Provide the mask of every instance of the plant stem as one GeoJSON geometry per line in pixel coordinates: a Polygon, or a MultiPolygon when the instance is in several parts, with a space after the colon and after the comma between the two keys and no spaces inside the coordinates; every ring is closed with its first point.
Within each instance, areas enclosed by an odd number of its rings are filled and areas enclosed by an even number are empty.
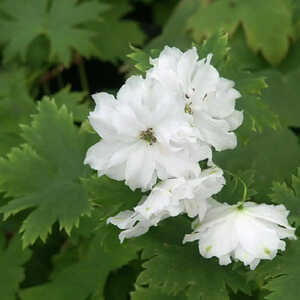
{"type": "Polygon", "coordinates": [[[81,86],[83,90],[88,92],[89,94],[89,90],[87,77],[85,68],[83,59],[79,56],[78,57],[77,61],[78,63],[79,74],[80,78],[81,86]]]}
{"type": "Polygon", "coordinates": [[[225,170],[223,171],[227,173],[238,180],[242,184],[243,188],[243,192],[242,201],[240,202],[244,203],[247,199],[247,186],[243,179],[239,176],[230,172],[231,171],[225,170]]]}

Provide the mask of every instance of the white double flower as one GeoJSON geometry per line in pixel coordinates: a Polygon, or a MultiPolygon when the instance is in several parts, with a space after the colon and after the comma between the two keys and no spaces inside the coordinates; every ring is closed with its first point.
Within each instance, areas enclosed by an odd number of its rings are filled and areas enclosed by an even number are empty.
{"type": "Polygon", "coordinates": [[[188,120],[183,113],[184,105],[180,105],[180,101],[174,101],[174,96],[167,92],[156,79],[144,79],[138,76],[132,76],[118,92],[116,99],[111,95],[104,93],[93,95],[96,105],[95,111],[90,114],[89,119],[92,126],[102,138],[99,142],[88,150],[85,161],[93,168],[97,170],[100,176],[104,174],[116,180],[123,180],[132,189],[140,188],[145,191],[151,189],[156,182],[158,178],[162,180],[175,177],[196,176],[200,174],[199,159],[211,158],[211,153],[209,147],[204,147],[199,139],[197,130],[190,125],[188,120]]]}
{"type": "Polygon", "coordinates": [[[180,178],[168,179],[157,184],[152,190],[148,197],[144,197],[139,204],[135,207],[133,211],[127,211],[121,212],[117,215],[108,219],[107,222],[115,225],[124,230],[119,235],[121,242],[126,238],[136,237],[148,231],[151,226],[156,226],[160,221],[169,217],[173,217],[183,213],[187,213],[189,217],[193,217],[197,216],[202,219],[205,215],[207,210],[210,206],[210,197],[220,191],[225,183],[222,170],[218,168],[214,167],[202,172],[198,177],[190,179],[180,178]]]}
{"type": "Polygon", "coordinates": [[[246,202],[231,206],[225,203],[221,204],[216,202],[208,212],[202,222],[195,222],[195,228],[194,232],[185,236],[184,242],[198,241],[200,254],[205,258],[218,257],[220,265],[226,265],[231,263],[231,258],[242,261],[245,265],[249,265],[252,270],[256,268],[261,259],[273,259],[279,250],[285,251],[286,243],[281,239],[296,239],[295,233],[295,229],[288,225],[287,217],[289,213],[283,205],[274,205],[258,204],[251,202],[246,202]]]}
{"type": "Polygon", "coordinates": [[[161,82],[164,87],[171,93],[176,94],[175,98],[185,102],[185,112],[189,114],[194,124],[198,129],[203,141],[214,147],[218,151],[235,148],[237,144],[236,136],[232,131],[239,127],[242,123],[243,119],[243,113],[239,111],[235,110],[235,100],[241,96],[239,92],[233,88],[234,82],[230,80],[220,77],[218,71],[210,64],[212,56],[210,53],[206,58],[199,60],[196,48],[195,47],[183,53],[178,49],[174,47],[165,47],[159,57],[150,61],[153,66],[147,73],[147,78],[154,78],[161,82]]]}

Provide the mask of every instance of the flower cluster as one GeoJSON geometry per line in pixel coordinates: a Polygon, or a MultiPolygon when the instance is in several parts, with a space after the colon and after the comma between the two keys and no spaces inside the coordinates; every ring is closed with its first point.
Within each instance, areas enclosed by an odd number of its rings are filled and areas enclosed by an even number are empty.
{"type": "Polygon", "coordinates": [[[243,113],[235,109],[235,102],[241,95],[234,87],[234,82],[222,77],[211,63],[212,55],[199,59],[196,48],[183,52],[176,48],[165,47],[158,58],[149,60],[153,67],[147,71],[145,78],[138,76],[131,76],[121,88],[115,97],[106,93],[100,93],[93,95],[96,105],[95,110],[89,114],[90,123],[102,139],[88,150],[85,162],[98,172],[99,176],[105,175],[116,180],[123,180],[133,190],[140,188],[143,192],[150,191],[133,209],[121,212],[106,221],[123,229],[119,237],[122,243],[124,239],[138,236],[147,232],[151,226],[156,226],[161,220],[184,213],[197,220],[193,222],[194,232],[185,236],[184,242],[198,240],[200,254],[207,258],[214,256],[218,257],[220,264],[229,264],[232,258],[243,262],[254,269],[261,259],[272,259],[276,254],[278,249],[284,250],[285,244],[281,239],[286,238],[295,238],[294,229],[287,224],[288,211],[281,205],[276,206],[247,202],[232,206],[216,202],[212,197],[221,190],[225,182],[222,170],[213,164],[212,154],[214,150],[219,151],[236,148],[238,139],[233,131],[241,125],[243,120],[243,113]],[[207,160],[207,168],[201,170],[199,162],[207,160]]]}

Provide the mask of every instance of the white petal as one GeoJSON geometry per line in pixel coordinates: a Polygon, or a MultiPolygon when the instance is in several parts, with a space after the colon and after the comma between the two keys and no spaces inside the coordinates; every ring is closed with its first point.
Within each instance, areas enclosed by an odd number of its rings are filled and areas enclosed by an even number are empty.
{"type": "Polygon", "coordinates": [[[192,218],[198,216],[198,217],[200,221],[204,218],[208,208],[207,199],[199,198],[199,199],[196,197],[192,199],[184,199],[184,205],[186,212],[188,215],[188,216],[192,218]]]}
{"type": "Polygon", "coordinates": [[[174,68],[176,68],[178,61],[182,55],[183,54],[179,49],[175,47],[171,47],[165,46],[163,50],[160,54],[158,58],[154,59],[150,59],[150,63],[156,67],[161,67],[159,68],[168,70],[170,69],[174,71],[177,70],[174,68]]]}
{"type": "Polygon", "coordinates": [[[121,229],[125,229],[134,225],[135,221],[136,222],[134,218],[135,214],[133,211],[127,210],[121,212],[115,216],[107,219],[107,224],[111,223],[112,224],[120,228],[121,229]]]}
{"type": "Polygon", "coordinates": [[[155,183],[153,179],[155,170],[155,159],[151,150],[151,146],[146,144],[146,142],[141,141],[136,144],[134,151],[129,155],[126,166],[125,175],[126,180],[125,182],[133,191],[137,188],[142,188],[143,190],[147,190],[151,188],[154,183],[155,183]]]}
{"type": "Polygon", "coordinates": [[[114,117],[116,110],[117,102],[113,96],[107,93],[99,93],[92,95],[92,96],[96,104],[94,111],[89,114],[89,120],[91,125],[100,136],[104,138],[109,137],[116,134],[116,129],[111,121],[114,117]]]}
{"type": "Polygon", "coordinates": [[[180,94],[182,93],[181,89],[181,85],[179,83],[177,71],[177,65],[179,60],[183,53],[178,49],[174,47],[170,48],[171,47],[166,46],[162,52],[161,52],[159,57],[155,59],[150,59],[150,63],[155,67],[147,71],[147,78],[154,78],[162,82],[167,89],[175,94],[180,94]]]}
{"type": "Polygon", "coordinates": [[[190,161],[186,155],[180,153],[172,152],[167,149],[157,146],[155,156],[157,164],[157,170],[159,178],[163,179],[167,179],[171,177],[183,177],[198,176],[200,173],[200,168],[197,162],[190,161]]]}
{"type": "Polygon", "coordinates": [[[144,88],[144,79],[140,76],[132,76],[127,79],[125,84],[121,87],[117,94],[117,98],[120,103],[125,104],[132,104],[139,103],[141,100],[145,91],[144,88]]]}
{"type": "Polygon", "coordinates": [[[193,98],[192,96],[193,107],[201,107],[203,103],[203,99],[206,93],[207,94],[215,91],[219,80],[219,74],[218,72],[212,65],[199,62],[198,61],[198,65],[192,80],[191,86],[194,88],[195,92],[193,98]]]}
{"type": "Polygon", "coordinates": [[[125,165],[125,163],[121,163],[123,164],[116,165],[109,168],[104,171],[98,171],[98,175],[99,177],[103,175],[105,175],[115,180],[122,181],[120,180],[124,180],[125,176],[126,163],[125,165]]]}
{"type": "MultiPolygon", "coordinates": [[[[260,204],[251,207],[247,207],[247,211],[246,209],[247,214],[257,218],[263,219],[273,223],[278,224],[287,228],[291,228],[288,223],[287,218],[289,211],[283,206],[285,205],[274,205],[260,204]]],[[[246,202],[246,204],[248,203],[250,202],[246,202]]]]}
{"type": "Polygon", "coordinates": [[[236,109],[233,113],[226,118],[225,119],[227,122],[229,126],[230,131],[232,131],[236,129],[241,126],[241,125],[243,121],[244,116],[242,111],[238,111],[236,109]]]}
{"type": "Polygon", "coordinates": [[[86,155],[84,162],[84,164],[89,164],[93,169],[100,170],[105,170],[108,164],[112,154],[115,151],[120,147],[120,144],[116,143],[109,143],[109,144],[102,140],[101,141],[94,145],[89,148],[86,155]]]}
{"type": "Polygon", "coordinates": [[[192,76],[194,72],[198,58],[197,50],[194,46],[193,48],[183,53],[178,62],[177,69],[177,73],[183,86],[188,87],[192,79],[192,76]]]}
{"type": "Polygon", "coordinates": [[[218,151],[222,151],[228,149],[234,149],[237,144],[237,140],[235,134],[229,131],[229,127],[226,121],[222,120],[213,119],[203,112],[195,112],[195,122],[201,134],[204,138],[204,141],[212,145],[218,151]]]}
{"type": "Polygon", "coordinates": [[[214,256],[221,257],[228,254],[235,249],[238,244],[238,240],[234,228],[235,223],[233,219],[228,219],[223,222],[218,224],[213,227],[202,233],[199,242],[199,249],[202,256],[209,258],[214,256]]]}
{"type": "Polygon", "coordinates": [[[230,254],[225,255],[221,256],[219,258],[219,264],[222,265],[227,265],[231,263],[232,262],[230,256],[230,254]]]}
{"type": "Polygon", "coordinates": [[[220,118],[225,118],[230,116],[234,112],[235,104],[235,100],[241,96],[239,92],[231,87],[234,85],[233,81],[228,80],[224,78],[220,78],[216,87],[216,91],[207,95],[204,101],[205,110],[213,117],[220,118]]]}
{"type": "Polygon", "coordinates": [[[233,257],[235,260],[239,260],[244,263],[245,267],[246,266],[250,265],[250,269],[252,270],[256,268],[260,261],[261,260],[254,255],[253,255],[248,252],[240,246],[234,251],[233,257]]]}
{"type": "Polygon", "coordinates": [[[277,251],[280,241],[278,236],[275,231],[270,229],[260,222],[254,218],[249,217],[242,212],[237,221],[236,225],[236,229],[239,239],[241,246],[254,256],[258,258],[271,259],[273,251],[277,251]]]}
{"type": "Polygon", "coordinates": [[[145,223],[141,223],[141,222],[139,223],[133,227],[123,231],[119,234],[119,238],[121,242],[121,244],[124,240],[125,239],[136,237],[137,237],[144,234],[149,231],[150,225],[151,224],[145,223]]]}

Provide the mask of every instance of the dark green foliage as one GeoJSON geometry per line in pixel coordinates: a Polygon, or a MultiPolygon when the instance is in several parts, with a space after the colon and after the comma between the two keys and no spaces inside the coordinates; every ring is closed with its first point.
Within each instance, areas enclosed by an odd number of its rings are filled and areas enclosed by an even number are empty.
{"type": "Polygon", "coordinates": [[[136,205],[145,194],[138,190],[133,192],[123,183],[104,176],[99,178],[83,161],[88,147],[100,139],[87,123],[87,115],[93,108],[87,85],[93,92],[118,90],[125,77],[133,73],[144,75],[150,67],[149,57],[157,57],[165,45],[174,46],[184,51],[195,45],[201,58],[213,52],[212,63],[222,76],[233,80],[242,97],[237,100],[237,108],[244,111],[244,123],[237,131],[238,145],[237,149],[214,153],[214,162],[224,170],[227,184],[215,198],[219,201],[234,204],[243,199],[247,200],[285,205],[290,212],[289,219],[299,237],[300,213],[300,147],[299,143],[300,111],[300,5],[298,0],[132,0],[0,0],[0,253],[0,300],[251,300],[299,300],[299,270],[300,240],[287,242],[287,252],[281,252],[274,260],[261,262],[255,271],[250,271],[239,262],[225,267],[219,265],[216,259],[205,259],[199,255],[197,243],[182,245],[182,237],[191,231],[191,220],[184,216],[166,219],[143,236],[120,243],[118,237],[120,231],[112,225],[106,225],[107,218],[136,205]]]}

